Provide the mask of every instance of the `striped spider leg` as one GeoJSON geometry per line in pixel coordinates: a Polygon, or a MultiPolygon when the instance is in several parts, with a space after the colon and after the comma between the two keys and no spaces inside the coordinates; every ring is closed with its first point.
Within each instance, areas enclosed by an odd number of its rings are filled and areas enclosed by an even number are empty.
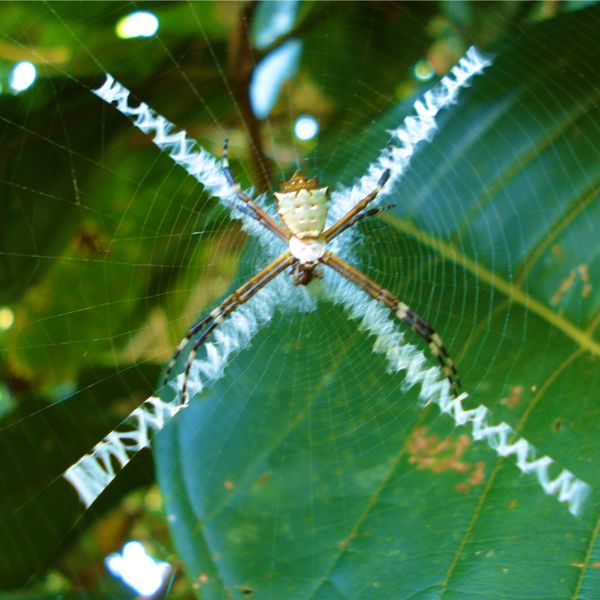
{"type": "MultiPolygon", "coordinates": [[[[452,393],[456,398],[459,394],[461,383],[455,366],[439,335],[429,323],[414,311],[406,304],[398,299],[390,292],[330,251],[326,251],[320,261],[344,277],[374,299],[384,304],[394,315],[405,323],[416,333],[426,341],[431,352],[440,364],[444,376],[448,379],[452,393]]],[[[393,204],[364,211],[368,204],[374,200],[389,178],[389,171],[385,170],[380,178],[376,188],[350,210],[330,228],[324,234],[327,243],[363,219],[393,207],[393,204]]]]}
{"type": "Polygon", "coordinates": [[[244,193],[240,185],[236,180],[230,168],[228,157],[228,139],[225,139],[222,154],[222,165],[225,176],[228,182],[234,189],[237,196],[244,204],[248,211],[261,225],[286,242],[289,240],[289,232],[263,211],[248,195],[244,193]]]}
{"type": "Polygon", "coordinates": [[[444,376],[448,379],[453,395],[458,397],[461,384],[456,368],[440,337],[429,323],[391,293],[361,272],[331,252],[325,252],[322,262],[347,279],[371,297],[384,305],[398,318],[406,324],[416,333],[426,341],[431,352],[440,364],[444,376]]]}
{"type": "Polygon", "coordinates": [[[164,380],[166,385],[177,360],[187,345],[194,342],[187,359],[181,392],[181,404],[186,405],[189,375],[197,352],[211,334],[233,311],[246,302],[277,276],[289,267],[295,285],[307,285],[315,278],[321,277],[321,265],[331,268],[371,297],[385,305],[392,313],[426,341],[431,352],[441,365],[443,375],[448,379],[452,393],[457,397],[461,383],[454,364],[440,338],[431,325],[409,307],[364,274],[328,250],[327,243],[363,219],[374,215],[392,206],[367,209],[389,179],[390,170],[384,170],[375,188],[354,206],[330,228],[325,229],[329,198],[328,187],[320,187],[317,178],[308,179],[299,171],[281,184],[280,191],[275,193],[281,224],[265,213],[241,188],[230,169],[225,140],[222,162],[226,178],[241,202],[239,209],[251,216],[272,233],[287,243],[288,249],[277,258],[229,295],[205,318],[191,327],[176,349],[168,365],[164,380]]]}
{"type": "Polygon", "coordinates": [[[170,374],[178,358],[189,342],[199,334],[188,356],[181,393],[181,404],[185,405],[187,401],[187,387],[190,371],[199,348],[204,344],[208,337],[232,312],[251,298],[261,289],[289,266],[293,266],[297,261],[290,252],[286,251],[264,268],[252,277],[248,281],[226,297],[217,308],[210,312],[208,316],[198,323],[190,328],[178,346],[169,363],[164,379],[164,386],[168,383],[170,374]]]}

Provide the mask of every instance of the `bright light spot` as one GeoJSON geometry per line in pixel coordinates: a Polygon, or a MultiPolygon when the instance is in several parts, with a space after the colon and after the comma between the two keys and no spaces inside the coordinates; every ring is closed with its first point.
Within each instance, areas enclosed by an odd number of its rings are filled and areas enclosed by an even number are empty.
{"type": "Polygon", "coordinates": [[[120,579],[138,594],[144,597],[150,597],[160,590],[172,570],[169,563],[157,561],[147,554],[141,542],[127,542],[123,547],[122,554],[116,553],[111,554],[105,558],[105,565],[109,572],[120,579]]]}
{"type": "Polygon", "coordinates": [[[9,308],[5,306],[0,307],[0,331],[6,331],[10,329],[14,323],[15,319],[13,311],[9,308]]]}
{"type": "Polygon", "coordinates": [[[259,119],[263,119],[267,117],[276,101],[284,81],[292,77],[296,72],[302,48],[302,42],[291,38],[266,56],[255,68],[250,86],[250,101],[254,115],[259,119]]]}
{"type": "Polygon", "coordinates": [[[253,23],[257,29],[256,40],[256,47],[263,48],[267,46],[283,35],[289,32],[294,23],[299,5],[299,0],[279,0],[276,2],[263,2],[258,4],[257,13],[253,23]]]}
{"type": "Polygon", "coordinates": [[[420,60],[414,67],[414,76],[419,80],[423,81],[427,81],[431,79],[435,73],[429,62],[425,60],[420,60]]]}
{"type": "Polygon", "coordinates": [[[297,138],[301,140],[309,140],[314,138],[319,133],[319,125],[317,120],[312,115],[302,115],[297,118],[294,127],[294,132],[297,138]]]}
{"type": "Polygon", "coordinates": [[[150,37],[156,34],[159,27],[159,21],[155,15],[147,11],[136,11],[120,19],[116,26],[116,33],[119,38],[126,39],[140,37],[150,37]]]}
{"type": "Polygon", "coordinates": [[[11,71],[9,77],[9,86],[16,92],[20,92],[29,88],[34,82],[37,76],[37,72],[35,67],[31,62],[23,61],[16,64],[11,71]]]}

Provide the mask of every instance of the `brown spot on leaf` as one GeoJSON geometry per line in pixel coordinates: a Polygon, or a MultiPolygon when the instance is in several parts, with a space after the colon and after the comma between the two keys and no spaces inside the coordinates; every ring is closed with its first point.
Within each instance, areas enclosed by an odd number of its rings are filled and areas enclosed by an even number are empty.
{"type": "Polygon", "coordinates": [[[462,435],[457,438],[449,437],[441,441],[436,435],[428,435],[425,426],[415,429],[407,443],[407,449],[410,455],[409,462],[416,465],[419,470],[427,469],[435,473],[441,473],[445,471],[452,470],[468,476],[466,480],[456,485],[457,492],[465,493],[472,486],[480,484],[484,478],[484,463],[480,461],[473,463],[463,460],[463,456],[471,441],[467,435],[462,435]]]}
{"type": "Polygon", "coordinates": [[[560,245],[558,244],[553,244],[551,248],[552,253],[556,256],[557,259],[560,259],[562,255],[562,250],[560,245]]]}
{"type": "Polygon", "coordinates": [[[235,486],[233,482],[229,480],[227,480],[224,484],[225,489],[229,490],[227,491],[231,491],[233,490],[235,486]]]}
{"type": "Polygon", "coordinates": [[[576,276],[576,270],[572,269],[569,274],[561,283],[559,287],[553,295],[550,300],[550,304],[553,306],[557,305],[563,298],[566,292],[570,290],[574,283],[576,276]]]}
{"type": "Polygon", "coordinates": [[[579,279],[581,283],[581,296],[586,299],[590,294],[592,290],[592,284],[590,281],[588,266],[585,264],[581,264],[571,270],[568,276],[563,280],[556,291],[552,296],[550,300],[550,305],[555,306],[562,301],[566,293],[570,291],[576,284],[579,279]]]}
{"type": "Polygon", "coordinates": [[[351,541],[355,536],[354,532],[350,534],[350,535],[338,542],[338,547],[342,550],[346,548],[351,541]]]}
{"type": "Polygon", "coordinates": [[[266,471],[258,476],[256,479],[256,484],[260,486],[261,486],[265,485],[272,476],[274,474],[270,471],[266,471]]]}
{"type": "Polygon", "coordinates": [[[570,563],[570,567],[571,566],[578,568],[584,569],[589,567],[597,569],[600,568],[600,561],[596,561],[591,563],[578,562],[574,562],[570,563]]]}
{"type": "Polygon", "coordinates": [[[592,285],[590,281],[588,266],[584,264],[579,265],[578,269],[583,285],[581,295],[582,297],[587,298],[590,294],[592,289],[592,285]]]}
{"type": "Polygon", "coordinates": [[[512,387],[509,394],[508,398],[505,398],[500,401],[503,405],[513,408],[518,405],[521,399],[524,390],[523,386],[518,385],[512,387]]]}
{"type": "Polygon", "coordinates": [[[193,581],[192,587],[195,589],[200,589],[204,584],[208,583],[208,577],[205,573],[201,572],[198,576],[194,582],[193,581]]]}

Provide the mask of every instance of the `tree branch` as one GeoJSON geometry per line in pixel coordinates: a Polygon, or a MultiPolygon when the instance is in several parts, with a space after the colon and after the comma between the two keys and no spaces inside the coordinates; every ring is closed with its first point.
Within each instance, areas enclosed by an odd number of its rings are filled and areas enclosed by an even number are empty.
{"type": "Polygon", "coordinates": [[[238,25],[233,31],[229,41],[229,63],[228,67],[232,92],[240,111],[241,120],[249,138],[252,157],[252,168],[254,182],[259,192],[263,192],[270,188],[272,162],[266,155],[262,141],[259,122],[252,111],[249,92],[250,84],[256,64],[256,57],[250,40],[249,31],[257,6],[257,2],[251,2],[242,8],[238,25]]]}

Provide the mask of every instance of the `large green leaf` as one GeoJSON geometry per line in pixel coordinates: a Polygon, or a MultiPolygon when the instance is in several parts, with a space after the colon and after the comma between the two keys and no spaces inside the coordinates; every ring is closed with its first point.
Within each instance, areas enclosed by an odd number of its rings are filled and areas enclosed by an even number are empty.
{"type": "MultiPolygon", "coordinates": [[[[395,197],[397,207],[382,224],[368,224],[360,250],[362,268],[434,323],[456,356],[471,405],[487,404],[495,422],[506,421],[538,448],[591,485],[592,494],[578,519],[553,497],[545,494],[534,477],[521,474],[511,458],[501,459],[481,443],[471,443],[438,409],[419,407],[416,389],[405,391],[403,374],[388,374],[384,358],[372,352],[372,340],[336,306],[321,301],[316,313],[280,313],[228,367],[223,378],[159,435],[156,451],[160,479],[177,548],[202,598],[432,598],[596,598],[600,595],[597,486],[599,392],[597,327],[600,295],[594,284],[598,279],[600,144],[600,55],[594,33],[600,25],[600,12],[595,7],[540,25],[498,56],[494,64],[444,116],[434,142],[419,150],[395,197]]],[[[339,144],[354,155],[342,157],[340,175],[346,182],[359,175],[385,142],[385,127],[399,122],[399,109],[351,143],[339,144]]]]}

